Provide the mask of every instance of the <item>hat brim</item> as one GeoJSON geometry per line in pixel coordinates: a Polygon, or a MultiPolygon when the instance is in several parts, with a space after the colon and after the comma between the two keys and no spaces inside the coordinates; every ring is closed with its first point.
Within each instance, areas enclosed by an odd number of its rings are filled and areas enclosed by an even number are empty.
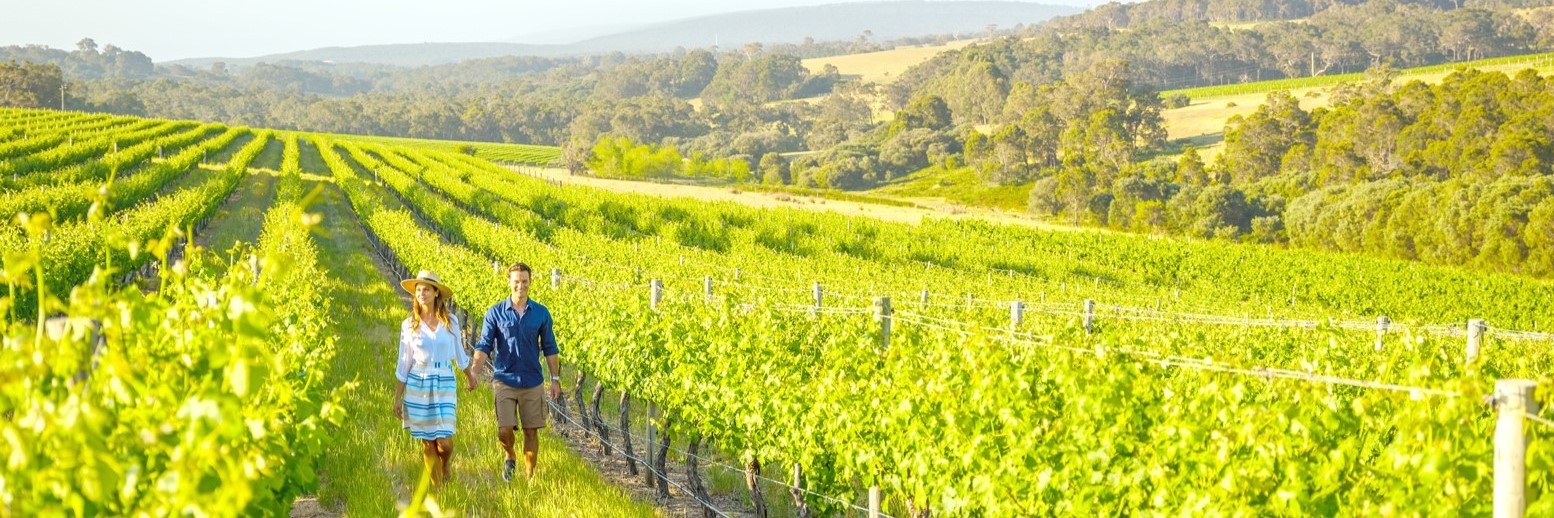
{"type": "Polygon", "coordinates": [[[400,282],[402,289],[413,295],[417,284],[424,284],[435,287],[446,301],[452,298],[453,292],[450,288],[445,285],[425,279],[418,279],[407,279],[400,282]]]}

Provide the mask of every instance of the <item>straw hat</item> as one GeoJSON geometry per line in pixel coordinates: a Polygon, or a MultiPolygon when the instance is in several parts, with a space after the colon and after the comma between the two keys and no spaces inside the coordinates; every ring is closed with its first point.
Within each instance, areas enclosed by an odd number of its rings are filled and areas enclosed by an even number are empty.
{"type": "Polygon", "coordinates": [[[426,270],[420,270],[415,278],[402,280],[400,283],[402,288],[408,292],[414,294],[415,285],[420,284],[425,284],[433,287],[437,289],[445,300],[450,300],[453,294],[452,289],[441,283],[440,278],[433,272],[426,270]]]}

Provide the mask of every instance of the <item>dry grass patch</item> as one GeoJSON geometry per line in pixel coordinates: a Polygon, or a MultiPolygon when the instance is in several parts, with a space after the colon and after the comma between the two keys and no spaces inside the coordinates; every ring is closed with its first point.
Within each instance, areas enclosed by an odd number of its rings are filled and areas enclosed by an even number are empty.
{"type": "Polygon", "coordinates": [[[814,73],[823,70],[826,64],[835,65],[843,76],[854,76],[864,82],[887,84],[900,77],[906,70],[943,52],[961,49],[979,40],[973,39],[952,41],[943,45],[902,47],[884,51],[806,59],[802,61],[803,66],[814,73]]]}

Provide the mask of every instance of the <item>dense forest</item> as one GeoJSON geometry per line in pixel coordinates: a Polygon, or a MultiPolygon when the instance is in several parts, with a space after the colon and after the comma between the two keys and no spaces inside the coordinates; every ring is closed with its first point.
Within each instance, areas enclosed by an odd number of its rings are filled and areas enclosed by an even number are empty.
{"type": "MultiPolygon", "coordinates": [[[[1076,224],[1104,225],[1113,229],[1299,245],[1314,248],[1368,253],[1445,264],[1460,264],[1546,276],[1554,274],[1554,121],[1554,79],[1527,72],[1511,77],[1495,72],[1458,71],[1438,84],[1395,84],[1387,74],[1336,90],[1329,106],[1306,112],[1289,93],[1275,92],[1250,116],[1232,118],[1226,127],[1226,146],[1218,158],[1206,163],[1191,147],[1179,156],[1136,161],[1124,154],[1110,161],[1108,151],[1126,152],[1123,142],[1109,148],[1094,141],[1094,127],[1125,128],[1112,114],[1069,125],[1055,138],[1019,139],[1010,149],[964,155],[1028,164],[1046,164],[1030,190],[1030,209],[1035,213],[1076,224]],[[1039,145],[1036,153],[1018,146],[1039,145]],[[1088,133],[1072,143],[1065,139],[1088,133]]],[[[999,134],[1029,135],[1020,125],[1013,125],[999,134]]],[[[1016,168],[993,166],[992,171],[1010,171],[1016,168]]]]}
{"type": "MultiPolygon", "coordinates": [[[[986,185],[1029,185],[1029,211],[1070,224],[1344,250],[1545,275],[1554,274],[1550,192],[1550,82],[1537,76],[1458,72],[1441,85],[1393,84],[1385,70],[1554,49],[1554,8],[1510,2],[1155,0],[1133,4],[1111,4],[1035,27],[1021,27],[918,65],[886,87],[849,80],[834,69],[807,70],[799,57],[888,48],[862,34],[856,41],[684,50],[655,55],[607,55],[567,58],[507,57],[409,69],[371,65],[291,63],[228,68],[149,67],[145,56],[85,40],[73,51],[14,46],[0,56],[51,63],[68,84],[64,104],[78,109],[317,131],[560,145],[566,167],[622,177],[693,176],[832,189],[869,189],[921,171],[970,171],[986,185]],[[1374,70],[1373,80],[1333,92],[1329,106],[1307,112],[1288,94],[1274,94],[1255,113],[1226,125],[1224,152],[1210,158],[1166,144],[1161,111],[1183,99],[1161,99],[1166,88],[1374,70]]],[[[14,63],[0,69],[0,81],[50,85],[48,71],[14,63]]],[[[50,105],[61,100],[37,87],[31,97],[12,95],[5,103],[50,105]]]]}
{"type": "MultiPolygon", "coordinates": [[[[1362,71],[1376,66],[1410,67],[1510,55],[1554,48],[1554,10],[1517,11],[1508,9],[1466,8],[1377,0],[1355,5],[1338,4],[1297,20],[1267,22],[1236,28],[1211,23],[1204,17],[1179,20],[1164,16],[1130,17],[1121,15],[1155,5],[1155,1],[1125,6],[1110,4],[1105,8],[1034,28],[1024,35],[942,54],[913,70],[888,89],[892,102],[902,105],[925,92],[943,96],[962,121],[988,123],[999,113],[973,85],[1028,83],[1041,86],[1082,71],[1101,61],[1126,61],[1136,81],[1161,90],[1187,87],[1362,71]]],[[[1296,9],[1275,2],[1265,14],[1272,16],[1309,11],[1309,5],[1296,9]]],[[[1255,19],[1256,10],[1230,20],[1255,19]]]]}
{"type": "MultiPolygon", "coordinates": [[[[1135,4],[1111,4],[1046,24],[1004,31],[1008,35],[937,56],[876,93],[866,86],[829,95],[841,79],[834,71],[802,69],[797,58],[887,48],[916,41],[874,42],[864,33],[857,40],[672,52],[658,55],[612,54],[574,58],[501,57],[419,68],[298,62],[231,67],[219,62],[198,70],[179,65],[152,67],[146,56],[85,40],[73,51],[31,47],[0,48],[0,58],[59,64],[72,87],[66,104],[87,110],[319,131],[590,147],[606,135],[760,163],[765,152],[833,151],[840,156],[877,153],[882,140],[851,142],[865,132],[834,119],[849,104],[884,98],[886,110],[898,110],[931,95],[947,103],[956,125],[1010,123],[1024,114],[1004,106],[1021,91],[1053,84],[1110,62],[1124,62],[1132,83],[1153,90],[1264,79],[1357,71],[1380,65],[1399,67],[1467,60],[1554,48],[1554,12],[1497,3],[1411,3],[1383,0],[1364,2],[1154,0],[1135,4]],[[649,129],[631,122],[671,117],[649,129]],[[699,110],[675,105],[696,99],[707,101],[699,110]],[[1235,27],[1209,23],[1260,21],[1267,23],[1235,27]],[[600,123],[599,119],[619,120],[621,128],[600,123]],[[822,99],[801,103],[775,103],[794,99],[822,99]]],[[[873,116],[855,119],[875,127],[873,116]]],[[[891,176],[879,168],[870,177],[891,176]]]]}
{"type": "Polygon", "coordinates": [[[1546,276],[1554,273],[1554,136],[1554,79],[1527,72],[1516,75],[1462,71],[1432,85],[1416,82],[1396,86],[1384,78],[1338,92],[1332,107],[1303,112],[1289,96],[1276,94],[1257,113],[1228,125],[1227,150],[1213,169],[1221,181],[1228,181],[1271,207],[1289,199],[1282,215],[1290,243],[1321,248],[1371,253],[1445,264],[1469,264],[1546,276]]]}

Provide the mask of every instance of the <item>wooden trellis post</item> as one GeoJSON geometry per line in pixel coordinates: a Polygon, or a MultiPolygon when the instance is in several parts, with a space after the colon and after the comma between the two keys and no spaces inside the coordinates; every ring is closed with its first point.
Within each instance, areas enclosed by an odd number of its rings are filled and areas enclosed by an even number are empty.
{"type": "Polygon", "coordinates": [[[881,344],[882,348],[889,349],[891,325],[891,317],[892,311],[889,297],[879,297],[876,301],[876,307],[875,320],[881,324],[881,344]]]}
{"type": "Polygon", "coordinates": [[[1526,508],[1526,458],[1527,438],[1524,427],[1526,414],[1538,412],[1538,405],[1534,397],[1537,382],[1531,380],[1519,379],[1497,379],[1495,394],[1496,410],[1498,414],[1494,439],[1495,446],[1493,515],[1497,518],[1519,518],[1524,516],[1526,508]]]}

